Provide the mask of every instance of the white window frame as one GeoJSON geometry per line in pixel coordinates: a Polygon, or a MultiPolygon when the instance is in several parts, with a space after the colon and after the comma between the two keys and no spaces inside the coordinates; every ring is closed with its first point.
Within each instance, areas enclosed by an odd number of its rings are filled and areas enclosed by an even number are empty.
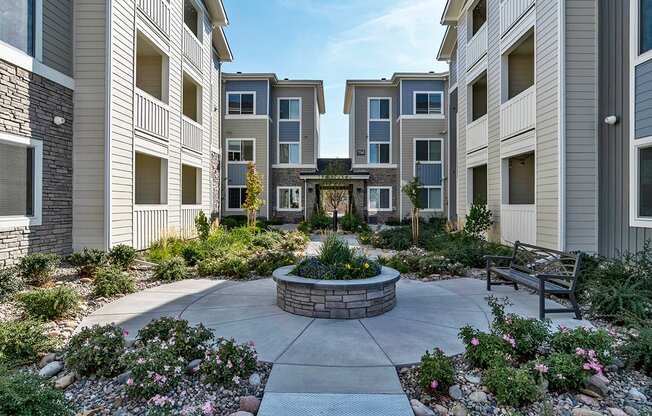
{"type": "MultiPolygon", "coordinates": [[[[430,185],[419,187],[422,189],[441,189],[441,209],[427,208],[420,209],[424,212],[444,212],[444,187],[443,185],[445,168],[444,159],[444,139],[440,138],[414,138],[413,145],[413,177],[417,176],[417,164],[425,165],[423,164],[441,165],[442,177],[442,184],[438,186],[430,185]],[[435,142],[435,141],[440,143],[440,161],[417,161],[416,153],[417,141],[435,142]]],[[[430,154],[429,150],[428,154],[430,154]]]]}
{"type": "Polygon", "coordinates": [[[302,188],[299,186],[277,186],[277,211],[282,212],[295,212],[303,210],[302,197],[302,188]],[[297,208],[281,208],[281,198],[280,198],[282,190],[287,190],[291,192],[298,190],[299,192],[299,201],[298,199],[299,207],[297,208]]]}
{"type": "Polygon", "coordinates": [[[33,216],[0,216],[0,229],[19,227],[37,226],[42,225],[42,209],[43,187],[43,141],[27,137],[14,135],[6,133],[0,133],[0,142],[17,146],[34,149],[34,168],[33,187],[34,191],[33,200],[33,216]]]}
{"type": "Polygon", "coordinates": [[[185,17],[182,13],[182,22],[184,26],[188,27],[191,33],[196,39],[201,46],[203,44],[204,30],[204,18],[205,20],[204,11],[204,7],[198,1],[192,0],[188,0],[192,5],[195,9],[197,13],[197,26],[196,30],[198,35],[196,35],[192,32],[192,28],[186,26],[185,21],[185,17]]]}
{"type": "Polygon", "coordinates": [[[443,91],[413,91],[413,115],[418,116],[422,116],[426,117],[431,116],[444,116],[444,95],[443,91]],[[416,100],[418,94],[428,94],[428,113],[424,114],[417,113],[416,100]],[[430,112],[430,95],[440,95],[441,104],[439,112],[430,112]]]}
{"type": "Polygon", "coordinates": [[[237,118],[248,118],[255,117],[257,113],[257,96],[256,91],[228,91],[226,99],[226,116],[237,118]],[[234,95],[253,95],[253,114],[242,114],[242,100],[240,96],[240,114],[234,114],[230,113],[230,96],[234,95]]]}
{"type": "Polygon", "coordinates": [[[302,123],[303,109],[303,101],[301,97],[277,97],[277,126],[276,130],[277,144],[277,164],[285,167],[300,166],[302,162],[302,139],[303,127],[302,123]],[[283,122],[296,122],[299,121],[299,142],[281,142],[280,137],[280,124],[283,122]],[[299,119],[294,119],[290,118],[281,120],[280,113],[280,109],[281,101],[285,100],[289,101],[294,100],[298,100],[299,104],[299,119]],[[287,145],[298,145],[299,149],[299,161],[296,163],[289,162],[285,163],[281,162],[280,155],[280,149],[282,144],[287,145]]]}
{"type": "Polygon", "coordinates": [[[639,184],[639,153],[641,149],[652,147],[652,136],[645,137],[636,139],[636,112],[635,103],[636,87],[635,72],[637,66],[652,60],[652,49],[642,54],[639,53],[640,49],[640,0],[630,0],[630,92],[629,90],[630,120],[629,136],[630,144],[630,198],[629,203],[630,207],[629,218],[630,226],[635,227],[652,228],[652,217],[643,217],[639,215],[640,191],[639,184]]]}
{"type": "MultiPolygon", "coordinates": [[[[252,138],[230,138],[226,140],[226,158],[227,164],[247,164],[251,162],[256,164],[256,139],[252,138]],[[239,160],[241,161],[229,161],[229,144],[232,142],[242,142],[244,141],[251,141],[253,145],[253,160],[249,161],[239,160]]],[[[242,143],[240,143],[240,152],[242,156],[242,143]]]]}
{"type": "Polygon", "coordinates": [[[227,185],[226,200],[226,207],[225,211],[230,212],[245,212],[244,208],[231,208],[229,203],[230,199],[229,197],[230,193],[229,191],[232,189],[246,189],[248,188],[244,185],[227,185]]]}
{"type": "Polygon", "coordinates": [[[384,212],[388,212],[393,211],[393,186],[369,186],[367,189],[367,209],[369,213],[384,212]],[[389,208],[371,208],[371,190],[389,190],[389,208]]]}
{"type": "MultiPolygon", "coordinates": [[[[392,97],[368,97],[367,102],[367,164],[375,166],[384,166],[392,164],[393,127],[392,122],[393,113],[392,108],[392,97]],[[369,136],[370,130],[370,124],[375,121],[389,122],[389,142],[380,142],[376,141],[372,142],[369,136]],[[371,119],[371,100],[389,100],[389,110],[388,114],[389,118],[385,119],[371,119]],[[387,163],[380,162],[376,163],[371,161],[371,149],[372,145],[389,145],[389,159],[387,163]]],[[[380,156],[380,151],[378,153],[380,156]]]]}
{"type": "Polygon", "coordinates": [[[183,172],[183,166],[191,167],[197,170],[196,183],[195,185],[196,189],[196,196],[199,200],[199,203],[191,204],[185,204],[181,203],[182,208],[197,207],[202,207],[204,198],[202,190],[203,182],[203,172],[202,167],[194,163],[191,163],[187,161],[182,161],[181,164],[180,176],[181,178],[180,185],[181,183],[181,199],[183,202],[183,182],[182,178],[183,172]]]}

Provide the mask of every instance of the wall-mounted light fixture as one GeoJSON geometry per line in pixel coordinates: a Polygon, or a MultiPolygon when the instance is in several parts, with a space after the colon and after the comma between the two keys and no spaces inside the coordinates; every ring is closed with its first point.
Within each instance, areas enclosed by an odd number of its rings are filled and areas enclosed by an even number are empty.
{"type": "Polygon", "coordinates": [[[55,116],[53,120],[54,124],[58,126],[65,124],[66,120],[66,119],[60,116],[55,116]]]}
{"type": "Polygon", "coordinates": [[[608,125],[613,125],[617,124],[619,120],[617,116],[614,115],[610,115],[612,116],[609,116],[604,119],[604,123],[608,125]]]}

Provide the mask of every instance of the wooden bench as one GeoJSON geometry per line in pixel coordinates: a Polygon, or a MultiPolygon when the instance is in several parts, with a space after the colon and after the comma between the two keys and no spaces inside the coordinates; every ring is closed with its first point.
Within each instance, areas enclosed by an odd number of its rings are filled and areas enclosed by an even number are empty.
{"type": "Polygon", "coordinates": [[[539,294],[539,318],[544,321],[546,313],[561,313],[574,312],[577,320],[583,318],[576,298],[575,293],[580,266],[581,256],[562,252],[522,243],[517,241],[514,246],[512,256],[486,256],[487,291],[491,291],[491,287],[497,285],[513,285],[516,291],[520,285],[536,290],[539,294]],[[545,309],[545,297],[548,294],[568,296],[573,308],[563,308],[545,309]],[[498,277],[499,281],[492,281],[492,275],[498,277]]]}

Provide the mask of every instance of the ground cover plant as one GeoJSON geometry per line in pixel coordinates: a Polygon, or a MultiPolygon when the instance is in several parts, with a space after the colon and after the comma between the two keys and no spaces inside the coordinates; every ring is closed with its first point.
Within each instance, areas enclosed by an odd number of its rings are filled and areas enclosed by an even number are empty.
{"type": "Polygon", "coordinates": [[[124,244],[120,244],[113,247],[108,253],[108,258],[111,264],[124,270],[128,270],[135,262],[137,258],[136,250],[132,247],[124,244]]]}
{"type": "Polygon", "coordinates": [[[66,400],[63,393],[59,390],[53,387],[40,377],[22,372],[16,371],[14,373],[0,367],[0,414],[4,415],[23,416],[71,416],[76,414],[66,400]]]}
{"type": "Polygon", "coordinates": [[[256,353],[252,344],[236,344],[233,339],[219,339],[216,349],[207,352],[205,358],[202,362],[199,370],[208,383],[227,387],[240,384],[242,381],[247,379],[256,369],[256,353]]]}
{"type": "Polygon", "coordinates": [[[363,279],[373,277],[379,275],[382,267],[379,262],[371,260],[364,255],[349,247],[347,243],[341,239],[335,234],[328,234],[316,257],[310,257],[300,262],[291,272],[297,276],[314,279],[329,280],[340,280],[363,279]]]}
{"type": "Polygon", "coordinates": [[[423,249],[417,247],[413,247],[407,250],[401,251],[392,256],[384,257],[379,257],[379,262],[384,265],[395,269],[402,273],[411,273],[416,274],[420,277],[426,277],[434,275],[442,275],[463,276],[466,272],[466,267],[460,263],[455,263],[444,257],[430,253],[423,249]]]}
{"type": "Polygon", "coordinates": [[[34,362],[40,354],[46,353],[56,346],[56,338],[46,335],[44,326],[41,322],[29,319],[25,320],[19,320],[0,322],[0,363],[4,363],[5,366],[15,366],[34,362]]]}
{"type": "Polygon", "coordinates": [[[68,258],[68,262],[77,269],[80,277],[93,278],[97,270],[107,265],[109,258],[106,252],[101,250],[84,248],[81,252],[74,253],[68,258]]]}
{"type": "Polygon", "coordinates": [[[24,281],[29,284],[35,286],[43,286],[49,284],[56,269],[60,262],[60,258],[53,254],[36,253],[28,255],[22,258],[18,266],[18,269],[24,281]]]}
{"type": "Polygon", "coordinates": [[[85,328],[72,338],[69,343],[65,361],[67,366],[75,371],[79,374],[85,376],[93,374],[103,377],[108,377],[113,376],[121,372],[123,368],[120,358],[124,352],[125,348],[124,330],[116,325],[109,325],[101,326],[97,325],[90,328],[85,328]]]}
{"type": "Polygon", "coordinates": [[[173,354],[183,357],[186,361],[190,361],[194,359],[202,358],[207,350],[207,345],[213,340],[213,333],[201,324],[194,326],[190,326],[188,321],[165,317],[152,321],[144,327],[138,333],[138,338],[144,345],[155,344],[162,341],[170,344],[170,348],[173,354]]]}
{"type": "Polygon", "coordinates": [[[10,298],[15,294],[22,290],[25,285],[23,279],[15,268],[8,268],[4,269],[0,269],[0,302],[4,301],[10,298]]]}
{"type": "Polygon", "coordinates": [[[97,297],[111,297],[117,295],[123,295],[135,292],[136,288],[134,278],[120,269],[113,267],[98,270],[92,283],[93,287],[93,295],[97,297]]]}
{"type": "Polygon", "coordinates": [[[72,316],[77,312],[81,301],[81,297],[73,288],[62,285],[52,288],[44,288],[20,294],[17,299],[27,314],[31,318],[43,320],[50,320],[72,316]]]}

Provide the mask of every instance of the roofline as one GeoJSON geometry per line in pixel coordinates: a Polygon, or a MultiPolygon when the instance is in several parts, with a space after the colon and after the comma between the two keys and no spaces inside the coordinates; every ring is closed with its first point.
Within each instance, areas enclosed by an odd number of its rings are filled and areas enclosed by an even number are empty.
{"type": "Polygon", "coordinates": [[[447,25],[456,24],[463,6],[466,4],[467,0],[447,0],[440,22],[443,25],[447,25]]]}
{"type": "Polygon", "coordinates": [[[448,61],[451,57],[457,43],[457,28],[454,26],[447,26],[446,31],[439,48],[437,55],[437,59],[440,61],[448,61]]]}
{"type": "Polygon", "coordinates": [[[216,51],[218,56],[222,62],[231,62],[235,59],[231,48],[227,38],[224,32],[224,28],[221,26],[213,29],[213,46],[216,51]]]}
{"type": "Polygon", "coordinates": [[[352,101],[352,88],[355,86],[386,87],[398,86],[399,82],[404,79],[411,80],[421,80],[425,79],[430,80],[439,80],[446,81],[450,73],[446,72],[428,72],[424,73],[416,72],[406,72],[394,73],[390,79],[370,79],[348,80],[346,82],[344,108],[344,114],[349,114],[352,101]]]}
{"type": "Polygon", "coordinates": [[[316,87],[317,91],[317,100],[320,114],[325,114],[326,110],[325,105],[324,88],[322,80],[303,80],[283,79],[279,79],[275,73],[223,73],[222,76],[223,81],[234,80],[260,80],[269,81],[272,85],[282,87],[316,87]]]}
{"type": "Polygon", "coordinates": [[[222,0],[205,0],[204,3],[209,12],[211,16],[211,19],[214,25],[225,26],[229,26],[229,21],[227,13],[222,0]]]}

